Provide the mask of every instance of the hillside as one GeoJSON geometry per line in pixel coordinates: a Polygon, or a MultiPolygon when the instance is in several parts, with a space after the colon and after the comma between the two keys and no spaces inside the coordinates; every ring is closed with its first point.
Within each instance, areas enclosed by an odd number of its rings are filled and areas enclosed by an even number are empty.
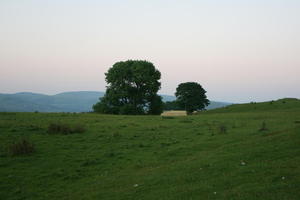
{"type": "Polygon", "coordinates": [[[224,109],[217,109],[186,117],[132,116],[121,116],[93,114],[39,113],[0,113],[0,199],[90,199],[123,200],[141,199],[145,200],[162,199],[193,199],[264,200],[268,199],[277,200],[298,200],[300,196],[300,109],[298,100],[286,99],[284,104],[280,101],[273,102],[274,106],[269,108],[269,103],[256,103],[255,112],[252,104],[234,105],[224,109]],[[57,122],[86,127],[85,133],[63,134],[49,134],[47,131],[49,124],[57,122]],[[28,155],[11,156],[8,150],[10,145],[15,143],[23,137],[34,144],[35,152],[28,155]]]}
{"type": "Polygon", "coordinates": [[[300,100],[295,98],[283,98],[285,99],[280,99],[276,101],[262,102],[259,103],[253,102],[246,104],[235,104],[227,106],[226,107],[208,111],[206,111],[210,113],[214,113],[241,112],[248,112],[273,111],[292,110],[296,110],[300,109],[300,100]]]}
{"type": "MultiPolygon", "coordinates": [[[[87,112],[92,111],[92,107],[104,94],[104,92],[86,91],[80,91],[78,92],[67,92],[54,95],[47,95],[34,93],[30,93],[26,92],[13,94],[0,94],[0,112],[33,112],[37,111],[42,112],[87,112]]],[[[206,109],[211,109],[219,107],[223,107],[230,104],[221,102],[214,102],[212,101],[210,105],[206,109]]],[[[175,97],[170,95],[160,95],[163,97],[163,101],[170,101],[175,100],[175,97]]]]}

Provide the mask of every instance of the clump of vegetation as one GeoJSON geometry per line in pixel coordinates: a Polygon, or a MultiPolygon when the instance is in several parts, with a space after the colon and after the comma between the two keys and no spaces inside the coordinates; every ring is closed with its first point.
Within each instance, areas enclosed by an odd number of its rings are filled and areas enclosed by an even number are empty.
{"type": "Polygon", "coordinates": [[[13,156],[22,155],[27,155],[33,153],[35,151],[35,147],[34,147],[33,143],[32,143],[26,139],[21,139],[21,140],[14,143],[10,145],[8,151],[9,149],[9,154],[13,156]]]}
{"type": "Polygon", "coordinates": [[[267,131],[269,129],[266,127],[266,123],[267,122],[263,121],[260,129],[258,130],[261,131],[267,131]]]}
{"type": "Polygon", "coordinates": [[[112,132],[112,137],[115,138],[119,138],[121,136],[119,132],[114,132],[113,134],[112,132]]]}
{"type": "Polygon", "coordinates": [[[223,134],[227,133],[227,127],[223,124],[222,123],[219,127],[219,132],[223,134]]]}
{"type": "Polygon", "coordinates": [[[82,133],[86,131],[86,130],[85,126],[81,125],[82,124],[78,124],[73,127],[72,128],[72,133],[82,133]]]}
{"type": "Polygon", "coordinates": [[[48,127],[48,133],[51,134],[69,134],[78,133],[82,133],[86,131],[85,127],[82,125],[78,124],[72,127],[72,126],[68,124],[56,123],[51,123],[48,127]]]}

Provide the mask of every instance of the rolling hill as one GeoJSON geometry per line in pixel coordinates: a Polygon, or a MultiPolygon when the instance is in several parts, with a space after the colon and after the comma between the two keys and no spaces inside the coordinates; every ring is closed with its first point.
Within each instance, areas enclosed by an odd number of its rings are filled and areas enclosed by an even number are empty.
{"type": "Polygon", "coordinates": [[[87,112],[92,110],[92,105],[98,101],[99,97],[103,96],[104,93],[100,92],[84,91],[78,92],[67,92],[54,95],[48,95],[33,93],[27,93],[27,92],[12,94],[0,94],[0,111],[5,112],[32,112],[36,111],[43,112],[87,112]]]}
{"type": "MultiPolygon", "coordinates": [[[[104,95],[104,92],[88,91],[81,91],[77,92],[66,92],[54,95],[48,95],[33,93],[25,92],[13,94],[0,94],[0,112],[33,112],[37,111],[42,112],[88,112],[92,110],[92,106],[104,95]]],[[[230,105],[230,103],[216,102],[212,101],[210,105],[206,109],[211,109],[225,106],[230,105]]],[[[175,97],[170,95],[160,95],[163,97],[163,101],[170,101],[175,100],[175,97]]]]}
{"type": "Polygon", "coordinates": [[[296,98],[284,98],[275,101],[261,102],[260,103],[254,102],[243,104],[235,104],[229,105],[225,107],[213,110],[210,110],[206,112],[213,113],[224,113],[243,112],[252,112],[271,111],[292,110],[300,109],[300,100],[296,98]]]}

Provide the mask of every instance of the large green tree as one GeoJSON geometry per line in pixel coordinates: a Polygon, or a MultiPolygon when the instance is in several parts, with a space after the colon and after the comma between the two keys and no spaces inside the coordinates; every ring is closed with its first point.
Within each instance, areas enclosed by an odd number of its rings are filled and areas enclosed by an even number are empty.
{"type": "Polygon", "coordinates": [[[107,88],[106,93],[102,99],[93,107],[95,112],[105,113],[112,114],[160,114],[162,111],[162,102],[161,97],[156,94],[160,88],[161,84],[159,81],[161,77],[160,72],[156,69],[152,63],[146,61],[136,60],[129,60],[115,63],[108,71],[105,75],[106,75],[106,81],[108,84],[107,88]]]}
{"type": "Polygon", "coordinates": [[[175,95],[177,98],[177,102],[180,106],[181,108],[186,110],[188,113],[192,113],[193,111],[200,110],[204,109],[208,104],[209,106],[209,100],[207,99],[206,92],[199,83],[193,82],[185,82],[187,83],[182,83],[177,87],[175,95]]]}

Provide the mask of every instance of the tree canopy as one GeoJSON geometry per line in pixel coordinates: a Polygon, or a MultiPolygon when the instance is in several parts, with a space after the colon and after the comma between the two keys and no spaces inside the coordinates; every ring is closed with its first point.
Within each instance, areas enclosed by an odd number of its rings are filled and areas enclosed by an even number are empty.
{"type": "Polygon", "coordinates": [[[205,108],[205,106],[209,105],[209,101],[206,96],[205,94],[206,92],[199,83],[193,82],[185,82],[187,83],[183,83],[179,84],[176,90],[175,96],[177,97],[177,102],[181,108],[186,110],[188,113],[192,113],[192,112],[197,110],[201,110],[205,108]]]}
{"type": "Polygon", "coordinates": [[[159,81],[161,77],[160,72],[156,69],[152,63],[146,61],[136,60],[129,60],[115,63],[108,71],[105,75],[106,75],[106,81],[108,84],[104,97],[100,98],[100,102],[94,105],[93,108],[95,112],[111,114],[160,114],[163,108],[162,103],[162,98],[156,94],[160,88],[161,84],[159,81]]]}
{"type": "Polygon", "coordinates": [[[185,108],[182,108],[176,100],[172,101],[167,101],[163,103],[164,109],[165,110],[167,111],[172,110],[181,110],[185,108]]]}

